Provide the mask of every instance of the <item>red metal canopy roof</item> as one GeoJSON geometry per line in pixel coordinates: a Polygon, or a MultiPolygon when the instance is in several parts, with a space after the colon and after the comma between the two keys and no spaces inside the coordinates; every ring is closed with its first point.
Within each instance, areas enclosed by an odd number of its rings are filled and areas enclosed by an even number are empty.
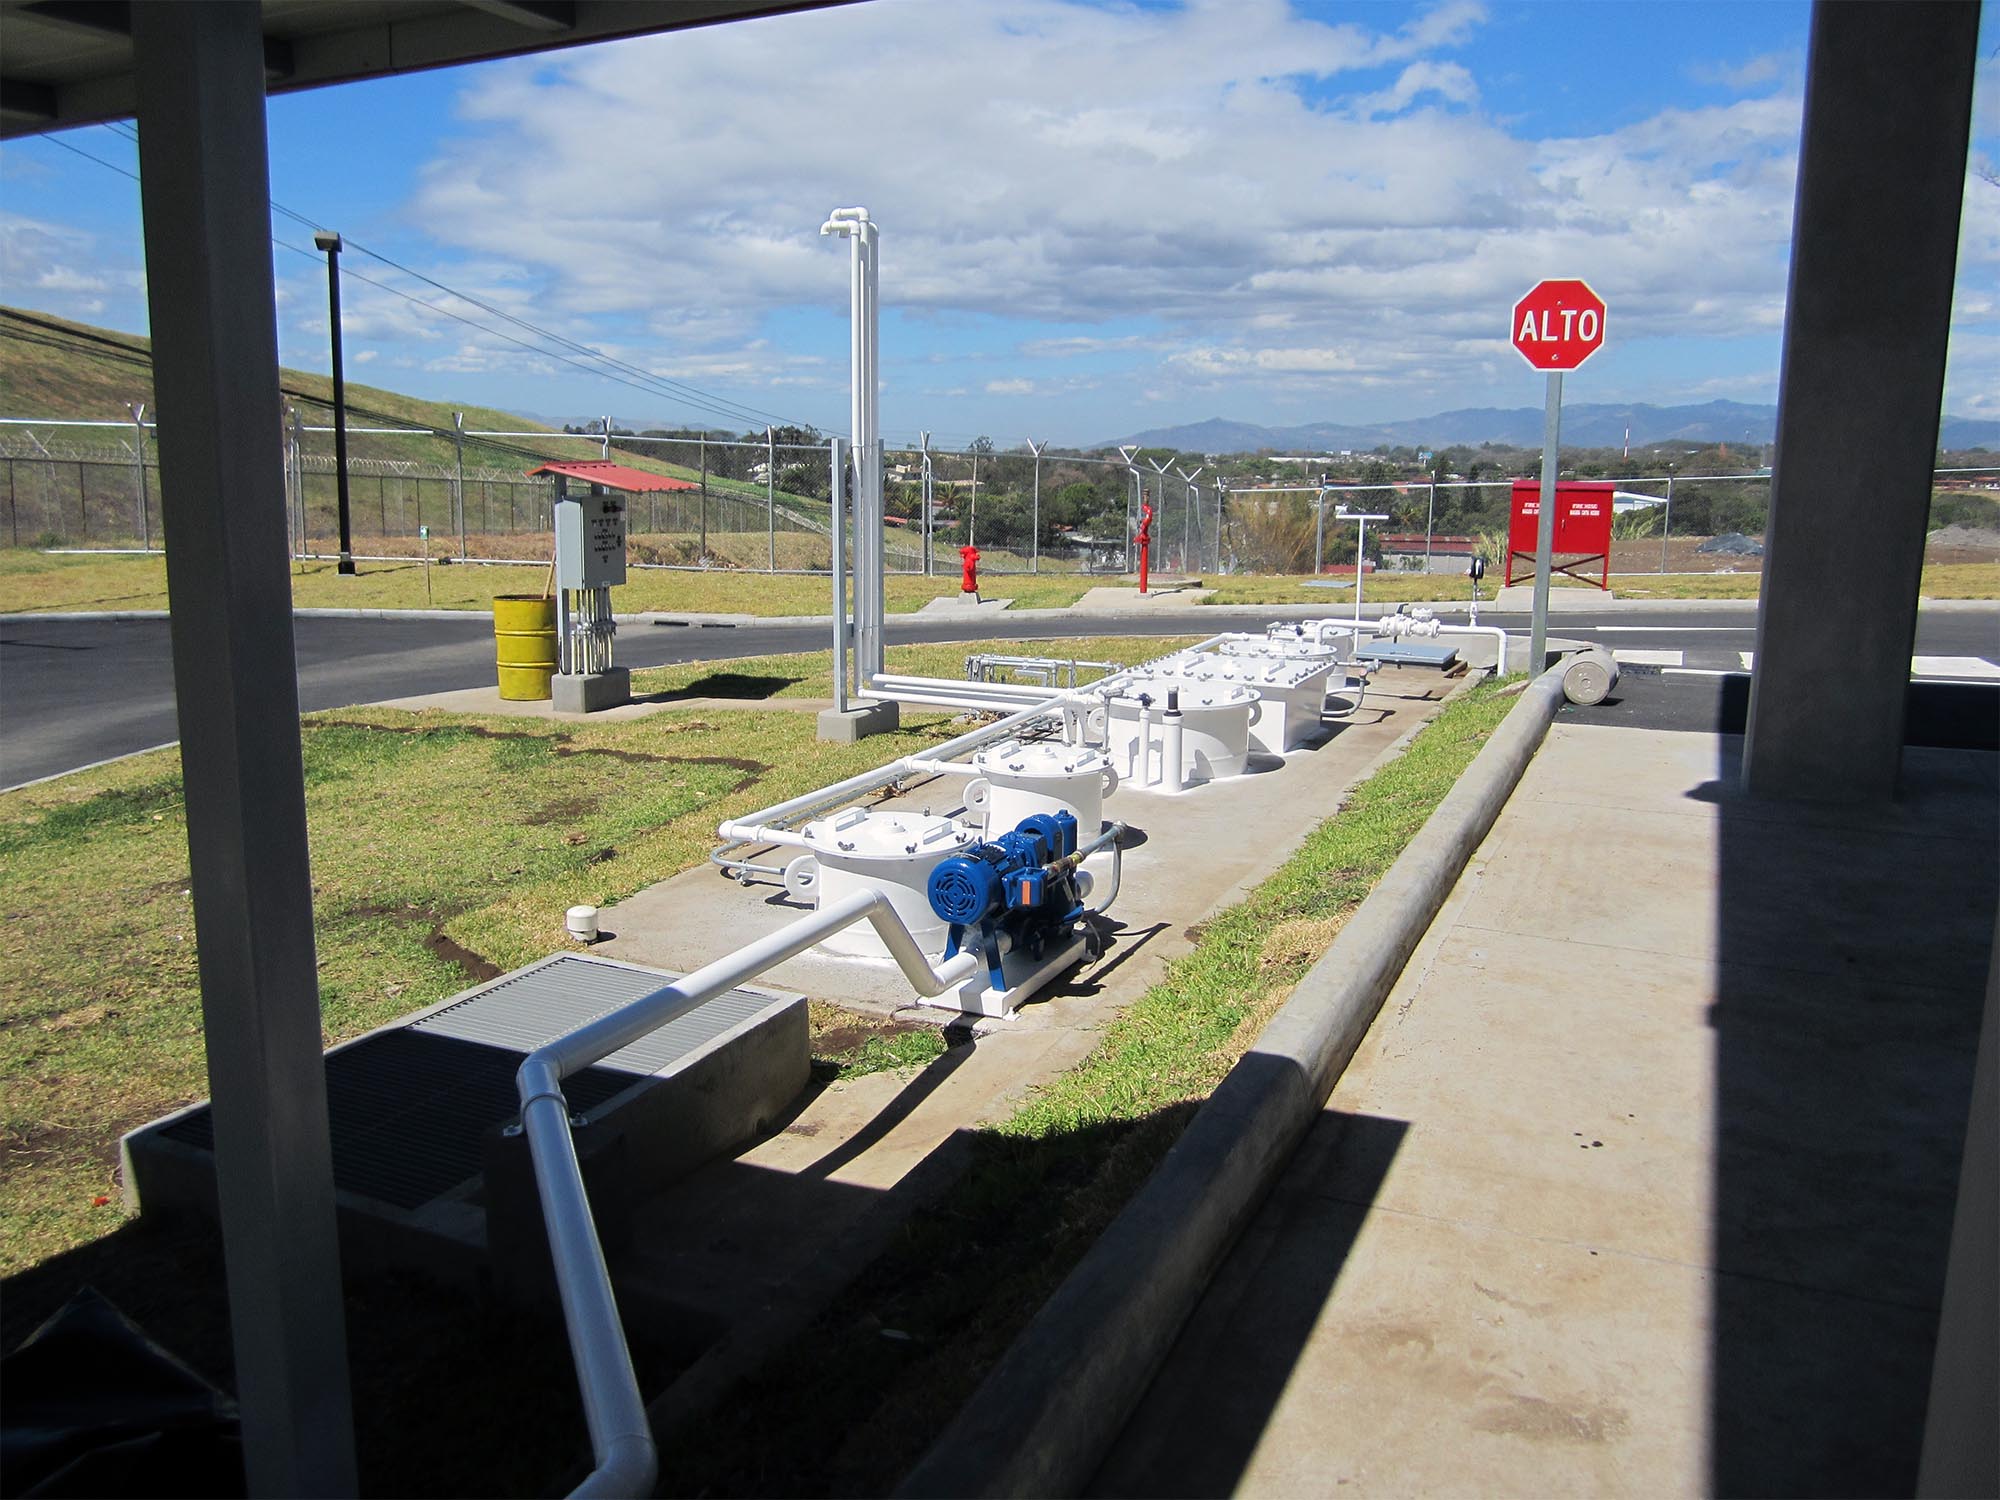
{"type": "Polygon", "coordinates": [[[606,460],[551,462],[529,471],[529,477],[547,474],[557,474],[629,492],[681,491],[698,489],[699,485],[693,482],[638,470],[606,460]]]}

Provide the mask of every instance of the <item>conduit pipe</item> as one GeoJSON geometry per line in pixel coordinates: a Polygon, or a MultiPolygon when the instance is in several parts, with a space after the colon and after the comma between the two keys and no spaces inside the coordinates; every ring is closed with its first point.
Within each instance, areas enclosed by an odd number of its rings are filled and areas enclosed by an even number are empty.
{"type": "Polygon", "coordinates": [[[879,890],[856,892],[532,1052],[517,1070],[517,1088],[596,1466],[572,1494],[579,1496],[638,1497],[650,1494],[657,1477],[657,1452],[582,1176],[562,1079],[651,1034],[684,1013],[750,980],[859,920],[869,920],[910,983],[925,999],[939,995],[978,972],[983,959],[970,949],[934,968],[879,890]]]}

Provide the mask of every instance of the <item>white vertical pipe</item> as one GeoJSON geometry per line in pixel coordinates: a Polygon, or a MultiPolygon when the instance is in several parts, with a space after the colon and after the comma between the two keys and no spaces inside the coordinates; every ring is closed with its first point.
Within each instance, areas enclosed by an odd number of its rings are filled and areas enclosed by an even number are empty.
{"type": "Polygon", "coordinates": [[[846,712],[848,705],[848,653],[849,631],[847,613],[845,526],[846,496],[845,459],[840,438],[829,438],[830,478],[834,654],[833,688],[836,712],[846,712]]]}
{"type": "Polygon", "coordinates": [[[1363,581],[1365,561],[1365,532],[1367,517],[1364,515],[1358,518],[1356,570],[1354,605],[1354,618],[1358,626],[1362,617],[1363,597],[1363,581]]]}

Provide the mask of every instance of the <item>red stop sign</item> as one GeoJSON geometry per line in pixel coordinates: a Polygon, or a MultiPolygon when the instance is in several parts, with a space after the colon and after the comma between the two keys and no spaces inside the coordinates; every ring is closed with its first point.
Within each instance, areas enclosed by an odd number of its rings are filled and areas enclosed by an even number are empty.
{"type": "Polygon", "coordinates": [[[1542,281],[1513,306],[1511,333],[1513,344],[1533,367],[1547,371],[1573,371],[1604,344],[1606,308],[1602,299],[1581,279],[1558,279],[1542,281]]]}

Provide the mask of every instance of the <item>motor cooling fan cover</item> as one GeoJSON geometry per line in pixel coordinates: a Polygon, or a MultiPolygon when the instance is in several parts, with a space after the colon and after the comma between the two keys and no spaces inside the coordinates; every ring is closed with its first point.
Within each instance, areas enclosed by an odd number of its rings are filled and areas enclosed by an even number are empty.
{"type": "Polygon", "coordinates": [[[927,882],[927,895],[934,913],[945,921],[966,925],[977,922],[1002,903],[1003,893],[999,877],[992,867],[982,861],[953,855],[933,868],[927,882]]]}

